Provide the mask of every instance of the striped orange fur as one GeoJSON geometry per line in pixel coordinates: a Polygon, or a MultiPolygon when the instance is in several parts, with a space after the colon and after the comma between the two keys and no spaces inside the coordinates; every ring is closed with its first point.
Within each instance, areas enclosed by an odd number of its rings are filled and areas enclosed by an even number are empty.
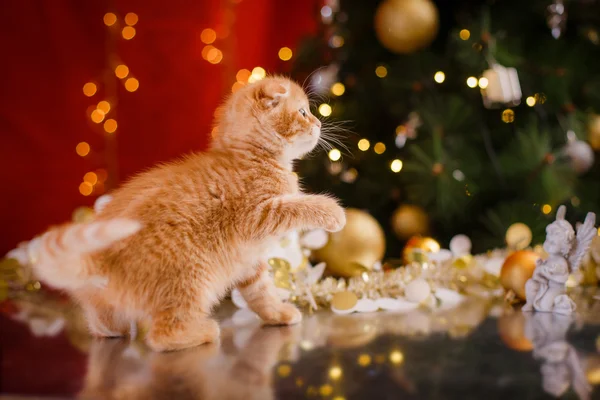
{"type": "Polygon", "coordinates": [[[55,238],[43,238],[40,259],[61,259],[61,263],[43,262],[36,268],[42,278],[56,286],[66,288],[85,310],[91,332],[100,336],[118,336],[127,333],[132,321],[151,320],[147,343],[156,351],[179,349],[217,340],[219,335],[218,324],[210,318],[211,310],[232,287],[244,283],[240,289],[250,307],[269,324],[291,324],[301,320],[301,314],[295,307],[280,301],[266,270],[265,253],[282,235],[291,230],[321,228],[336,232],[345,225],[345,213],[334,198],[324,195],[310,195],[301,193],[291,162],[312,150],[319,140],[321,123],[310,113],[307,96],[297,84],[285,78],[270,77],[240,89],[225,102],[217,122],[218,133],[209,152],[187,156],[179,161],[156,167],[136,177],[114,192],[113,197],[91,225],[63,227],[46,234],[55,238]],[[68,256],[60,249],[68,249],[90,229],[96,229],[96,235],[105,235],[106,250],[92,239],[68,256]],[[71,280],[64,272],[69,270],[76,282],[97,276],[106,278],[106,287],[61,284],[71,280]],[[133,234],[133,225],[119,238],[109,227],[117,221],[138,221],[142,228],[133,234]]]}

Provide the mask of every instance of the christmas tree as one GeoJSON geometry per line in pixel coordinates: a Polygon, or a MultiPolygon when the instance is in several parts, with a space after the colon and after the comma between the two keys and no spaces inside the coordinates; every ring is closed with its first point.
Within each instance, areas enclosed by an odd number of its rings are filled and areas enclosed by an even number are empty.
{"type": "Polygon", "coordinates": [[[307,40],[300,50],[293,73],[303,80],[316,96],[315,111],[325,118],[325,137],[337,134],[327,152],[302,161],[298,171],[309,191],[328,191],[340,197],[345,206],[367,210],[376,217],[386,232],[388,255],[397,257],[403,243],[413,235],[431,235],[445,245],[454,235],[464,233],[471,238],[476,252],[503,245],[508,227],[523,222],[533,233],[533,244],[543,241],[545,228],[559,205],[567,204],[571,218],[581,220],[587,211],[600,211],[600,168],[593,153],[600,149],[600,92],[599,4],[595,1],[464,1],[386,0],[379,2],[356,0],[326,0],[319,11],[322,22],[319,34],[307,40]]]}

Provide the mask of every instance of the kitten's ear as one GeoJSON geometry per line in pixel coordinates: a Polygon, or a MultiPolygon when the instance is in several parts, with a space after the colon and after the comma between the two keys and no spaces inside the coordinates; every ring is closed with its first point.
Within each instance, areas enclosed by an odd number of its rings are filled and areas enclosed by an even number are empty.
{"type": "Polygon", "coordinates": [[[282,97],[287,96],[288,88],[283,84],[279,82],[273,81],[267,81],[260,85],[257,89],[255,94],[257,101],[267,108],[271,108],[277,106],[282,97]]]}

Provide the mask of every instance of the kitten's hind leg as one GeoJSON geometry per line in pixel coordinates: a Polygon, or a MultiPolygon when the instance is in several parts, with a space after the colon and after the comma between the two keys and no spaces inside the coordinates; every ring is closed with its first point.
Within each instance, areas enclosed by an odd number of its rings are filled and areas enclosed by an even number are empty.
{"type": "Polygon", "coordinates": [[[218,323],[214,320],[209,318],[208,314],[196,309],[192,310],[181,307],[174,307],[174,308],[162,311],[152,316],[152,324],[147,337],[147,344],[155,351],[170,351],[183,349],[196,346],[207,343],[217,342],[220,334],[218,323]]]}
{"type": "Polygon", "coordinates": [[[89,329],[91,334],[97,337],[122,337],[128,335],[130,328],[130,322],[121,314],[116,311],[115,308],[96,298],[88,298],[88,300],[81,303],[85,314],[89,329]]]}
{"type": "Polygon", "coordinates": [[[240,292],[248,304],[249,308],[260,316],[265,323],[271,325],[291,325],[300,322],[302,318],[301,312],[292,304],[282,302],[277,293],[276,288],[268,272],[268,268],[266,262],[261,262],[254,275],[237,285],[240,292]]]}

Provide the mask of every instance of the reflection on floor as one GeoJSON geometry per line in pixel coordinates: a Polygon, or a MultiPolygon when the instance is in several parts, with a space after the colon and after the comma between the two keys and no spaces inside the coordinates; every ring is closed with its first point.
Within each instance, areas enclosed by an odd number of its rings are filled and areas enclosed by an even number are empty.
{"type": "Polygon", "coordinates": [[[335,315],[326,311],[306,316],[301,326],[263,328],[253,315],[226,304],[218,313],[222,328],[221,343],[171,353],[153,353],[139,340],[94,340],[87,336],[80,314],[64,299],[37,296],[2,304],[0,343],[3,350],[1,392],[17,395],[68,397],[87,399],[290,399],[311,397],[337,399],[404,398],[414,399],[523,398],[567,397],[585,399],[600,395],[600,357],[596,345],[600,332],[600,303],[591,292],[581,292],[575,296],[579,312],[574,318],[549,314],[522,313],[504,304],[494,304],[485,299],[469,298],[457,308],[438,312],[419,309],[403,314],[385,312],[351,315],[335,315]]]}

